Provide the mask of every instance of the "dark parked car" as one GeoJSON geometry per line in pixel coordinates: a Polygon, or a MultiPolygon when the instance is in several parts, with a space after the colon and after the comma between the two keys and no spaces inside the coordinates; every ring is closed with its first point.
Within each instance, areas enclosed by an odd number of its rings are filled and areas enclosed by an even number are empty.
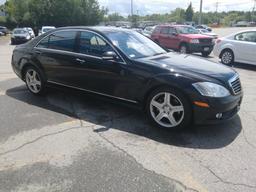
{"type": "Polygon", "coordinates": [[[15,72],[21,79],[25,81],[30,92],[36,95],[43,94],[46,90],[48,85],[58,85],[83,91],[127,102],[138,106],[145,110],[149,117],[157,126],[165,128],[176,129],[184,128],[193,121],[197,123],[214,123],[229,119],[235,115],[239,109],[242,99],[242,90],[238,74],[231,68],[202,59],[195,57],[172,52],[168,53],[162,48],[151,40],[144,36],[134,31],[126,29],[102,27],[68,27],[66,28],[61,28],[48,32],[23,45],[18,46],[13,50],[12,65],[15,72]]]}
{"type": "Polygon", "coordinates": [[[160,25],[155,28],[155,29],[151,35],[151,39],[153,40],[162,46],[169,49],[173,49],[181,52],[182,53],[192,53],[196,52],[200,53],[204,56],[206,57],[212,52],[215,42],[215,41],[212,37],[205,35],[199,34],[198,30],[191,26],[185,25],[160,25]]]}
{"type": "Polygon", "coordinates": [[[25,28],[15,28],[12,33],[11,40],[11,44],[24,43],[29,41],[33,38],[30,34],[28,30],[25,28]]]}
{"type": "Polygon", "coordinates": [[[8,33],[8,29],[6,27],[0,26],[0,32],[4,34],[6,36],[8,33]]]}

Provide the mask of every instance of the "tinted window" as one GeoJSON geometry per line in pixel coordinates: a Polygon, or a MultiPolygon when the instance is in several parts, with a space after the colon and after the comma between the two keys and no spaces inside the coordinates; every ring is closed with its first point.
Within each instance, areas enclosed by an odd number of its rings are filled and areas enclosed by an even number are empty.
{"type": "Polygon", "coordinates": [[[62,32],[57,32],[49,36],[48,48],[53,49],[68,51],[74,51],[75,41],[76,36],[76,32],[74,31],[60,31],[62,32]]]}
{"type": "Polygon", "coordinates": [[[85,54],[91,55],[93,56],[97,56],[101,57],[102,56],[104,52],[111,51],[113,51],[110,45],[105,42],[102,38],[95,34],[90,32],[81,32],[80,41],[79,52],[85,54]]]}
{"type": "Polygon", "coordinates": [[[48,48],[49,37],[45,37],[47,38],[42,39],[40,42],[37,46],[39,48],[48,48]]]}
{"type": "Polygon", "coordinates": [[[256,42],[256,32],[244,32],[246,33],[242,33],[235,36],[235,40],[242,41],[252,42],[256,42]]]}

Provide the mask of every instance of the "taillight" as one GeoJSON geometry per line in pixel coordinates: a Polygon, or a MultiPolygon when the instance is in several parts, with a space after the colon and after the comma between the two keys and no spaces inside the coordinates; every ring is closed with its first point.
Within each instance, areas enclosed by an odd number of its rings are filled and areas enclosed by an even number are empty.
{"type": "Polygon", "coordinates": [[[216,43],[218,44],[219,43],[223,40],[219,39],[217,39],[216,43]]]}

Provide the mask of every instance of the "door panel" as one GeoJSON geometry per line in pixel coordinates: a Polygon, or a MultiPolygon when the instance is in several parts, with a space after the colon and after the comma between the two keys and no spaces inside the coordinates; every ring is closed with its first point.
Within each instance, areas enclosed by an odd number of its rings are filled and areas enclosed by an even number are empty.
{"type": "Polygon", "coordinates": [[[256,64],[256,32],[245,32],[235,36],[235,54],[236,60],[241,62],[248,63],[256,64]]]}
{"type": "Polygon", "coordinates": [[[52,34],[40,41],[39,45],[35,49],[35,57],[37,61],[41,64],[45,71],[47,77],[49,81],[53,81],[55,82],[67,84],[72,81],[72,76],[70,70],[76,65],[75,58],[73,54],[75,50],[75,44],[77,36],[77,31],[72,30],[70,31],[59,31],[52,34]]]}

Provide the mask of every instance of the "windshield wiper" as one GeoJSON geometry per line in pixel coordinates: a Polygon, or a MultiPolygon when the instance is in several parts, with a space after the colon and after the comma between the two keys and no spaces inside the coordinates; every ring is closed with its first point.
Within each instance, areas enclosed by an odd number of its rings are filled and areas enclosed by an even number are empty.
{"type": "Polygon", "coordinates": [[[152,56],[156,56],[161,55],[166,53],[164,52],[160,53],[157,53],[152,56]]]}

